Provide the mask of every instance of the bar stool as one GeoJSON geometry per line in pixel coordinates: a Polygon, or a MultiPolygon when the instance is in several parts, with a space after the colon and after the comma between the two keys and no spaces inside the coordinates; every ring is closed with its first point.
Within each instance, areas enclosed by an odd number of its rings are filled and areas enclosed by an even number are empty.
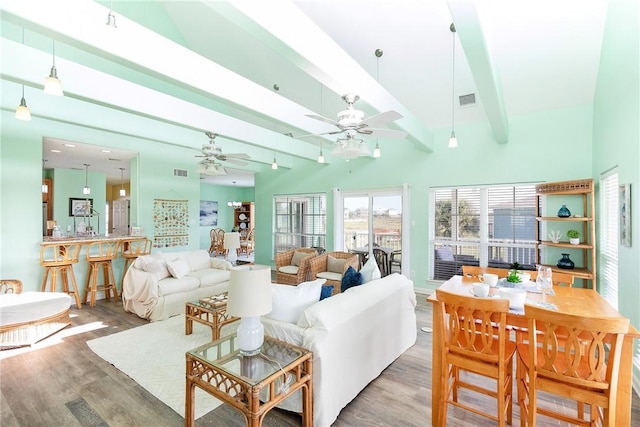
{"type": "Polygon", "coordinates": [[[91,293],[90,306],[94,308],[97,291],[102,290],[105,292],[105,299],[111,299],[111,291],[113,291],[114,301],[118,299],[117,286],[113,271],[113,265],[112,261],[117,257],[120,241],[96,241],[87,245],[86,250],[86,258],[89,266],[87,275],[83,302],[86,303],[89,295],[91,293]],[[102,269],[103,275],[103,284],[98,284],[99,269],[102,269]]]}
{"type": "Polygon", "coordinates": [[[46,291],[48,278],[50,277],[50,283],[49,290],[56,293],[57,287],[57,279],[59,275],[62,283],[62,291],[74,297],[77,309],[81,309],[81,302],[73,269],[73,265],[79,261],[79,256],[81,245],[80,243],[42,243],[40,253],[40,264],[45,268],[41,288],[42,292],[46,291]],[[71,282],[71,289],[69,285],[71,282]]]}
{"type": "Polygon", "coordinates": [[[138,238],[134,238],[121,241],[122,248],[121,255],[124,261],[121,284],[121,291],[123,288],[125,275],[129,267],[138,257],[150,254],[152,249],[152,241],[147,238],[142,239],[138,238]]]}

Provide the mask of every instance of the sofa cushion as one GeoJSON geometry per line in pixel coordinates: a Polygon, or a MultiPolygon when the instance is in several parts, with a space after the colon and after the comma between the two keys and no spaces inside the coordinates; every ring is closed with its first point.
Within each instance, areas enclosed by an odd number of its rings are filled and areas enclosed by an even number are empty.
{"type": "Polygon", "coordinates": [[[295,266],[299,266],[302,260],[306,257],[311,255],[310,253],[306,252],[299,251],[295,251],[293,256],[292,258],[291,265],[295,266]]]}
{"type": "Polygon", "coordinates": [[[193,277],[198,279],[200,283],[200,287],[210,286],[230,280],[230,271],[226,270],[222,270],[210,268],[206,268],[193,271],[187,274],[188,277],[193,277]]]}
{"type": "Polygon", "coordinates": [[[136,261],[136,266],[142,270],[156,275],[159,280],[172,276],[168,270],[166,262],[163,258],[155,255],[144,255],[146,256],[139,257],[136,261]]]}
{"type": "Polygon", "coordinates": [[[189,253],[188,255],[188,259],[190,266],[190,271],[194,271],[202,269],[211,268],[211,263],[209,253],[205,250],[197,250],[189,253]]]}
{"type": "Polygon", "coordinates": [[[321,278],[333,281],[341,281],[342,279],[342,274],[328,271],[324,272],[321,272],[316,274],[316,278],[321,278]]]}
{"type": "Polygon", "coordinates": [[[360,272],[362,276],[362,283],[366,283],[376,279],[381,279],[381,273],[374,257],[370,257],[361,269],[360,272]]]}
{"type": "Polygon", "coordinates": [[[166,278],[158,282],[159,291],[161,296],[167,295],[187,292],[198,288],[200,282],[196,277],[185,276],[180,279],[177,279],[172,277],[166,278]]]}
{"type": "Polygon", "coordinates": [[[333,285],[323,285],[321,289],[320,300],[322,300],[332,296],[334,287],[333,285]]]}
{"type": "Polygon", "coordinates": [[[455,258],[451,249],[452,248],[448,246],[444,246],[435,250],[435,255],[437,260],[438,259],[444,261],[455,261],[455,258]]]}
{"type": "Polygon", "coordinates": [[[296,275],[298,271],[299,268],[298,267],[293,265],[288,265],[290,266],[283,266],[278,269],[279,272],[287,274],[291,274],[296,275]]]}
{"type": "Polygon", "coordinates": [[[350,265],[342,278],[341,285],[341,292],[344,292],[351,287],[361,285],[362,283],[362,277],[361,273],[357,271],[350,265]]]}
{"type": "Polygon", "coordinates": [[[330,272],[339,273],[341,277],[343,271],[345,262],[347,261],[346,259],[342,259],[333,257],[330,255],[328,255],[327,262],[327,266],[326,271],[330,272]]]}
{"type": "Polygon", "coordinates": [[[272,284],[272,311],[265,317],[292,323],[296,323],[306,308],[320,300],[322,284],[326,283],[324,279],[316,279],[315,281],[303,282],[295,286],[290,285],[272,284]]]}
{"type": "Polygon", "coordinates": [[[172,276],[177,279],[180,279],[190,272],[190,266],[186,260],[182,259],[178,259],[176,260],[167,262],[167,267],[172,276]]]}

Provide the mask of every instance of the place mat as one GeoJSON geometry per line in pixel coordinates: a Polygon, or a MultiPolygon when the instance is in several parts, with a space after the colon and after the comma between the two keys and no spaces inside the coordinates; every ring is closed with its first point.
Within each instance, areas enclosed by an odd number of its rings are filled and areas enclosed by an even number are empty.
{"type": "MultiPolygon", "coordinates": [[[[542,292],[538,288],[536,282],[520,283],[515,283],[507,282],[506,279],[500,279],[496,287],[499,288],[517,288],[522,289],[528,292],[533,293],[541,294],[542,292]]],[[[555,291],[552,288],[547,291],[546,295],[555,295],[555,291]]]]}

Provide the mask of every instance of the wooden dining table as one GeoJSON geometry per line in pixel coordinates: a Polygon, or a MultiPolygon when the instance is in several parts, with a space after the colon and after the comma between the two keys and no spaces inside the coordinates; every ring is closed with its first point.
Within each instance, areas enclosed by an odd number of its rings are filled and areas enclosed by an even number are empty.
{"type": "MultiPolygon", "coordinates": [[[[591,289],[557,286],[553,286],[554,295],[545,295],[545,302],[554,304],[559,312],[586,317],[624,317],[613,308],[600,294],[591,289]]],[[[630,426],[631,414],[633,359],[633,340],[640,337],[640,332],[631,324],[624,340],[621,361],[616,404],[617,420],[621,426],[630,426]]],[[[443,385],[441,380],[442,360],[442,346],[437,343],[444,343],[444,332],[443,315],[440,304],[436,304],[437,298],[434,291],[427,299],[433,306],[432,386],[432,426],[439,426],[445,424],[440,421],[441,416],[439,403],[443,393],[443,385]]],[[[456,275],[441,285],[439,289],[463,295],[469,295],[474,279],[456,275]]],[[[509,325],[527,328],[527,319],[523,314],[509,313],[507,320],[509,325]]],[[[528,292],[527,300],[542,301],[542,294],[528,292]]],[[[492,294],[498,291],[492,288],[492,294]]]]}

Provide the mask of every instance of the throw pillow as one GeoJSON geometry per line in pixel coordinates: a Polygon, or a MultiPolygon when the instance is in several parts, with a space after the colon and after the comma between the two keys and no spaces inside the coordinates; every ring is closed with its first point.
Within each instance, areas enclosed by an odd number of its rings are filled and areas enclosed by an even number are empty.
{"type": "Polygon", "coordinates": [[[357,286],[362,284],[362,277],[361,273],[357,271],[351,266],[349,266],[342,279],[341,286],[341,292],[345,292],[349,287],[357,286]]]}
{"type": "Polygon", "coordinates": [[[342,259],[333,257],[330,255],[328,255],[327,262],[327,270],[325,271],[332,272],[342,274],[344,266],[346,259],[342,259]]]}
{"type": "Polygon", "coordinates": [[[298,266],[299,266],[301,262],[305,257],[310,255],[310,253],[299,251],[295,251],[293,256],[292,258],[291,265],[298,266]]]}
{"type": "Polygon", "coordinates": [[[205,250],[196,250],[188,254],[188,259],[190,266],[191,271],[195,271],[208,268],[211,268],[211,259],[209,253],[205,250]]]}
{"type": "Polygon", "coordinates": [[[362,276],[362,283],[366,283],[376,279],[381,279],[381,273],[377,264],[376,260],[371,256],[361,269],[360,272],[362,276]]]}
{"type": "Polygon", "coordinates": [[[171,275],[176,279],[180,279],[190,272],[190,266],[185,260],[181,259],[176,260],[167,262],[167,267],[171,275]]]}
{"type": "Polygon", "coordinates": [[[437,259],[444,261],[455,261],[455,260],[451,247],[447,246],[442,247],[435,250],[436,258],[437,259]]]}
{"type": "Polygon", "coordinates": [[[323,285],[321,289],[320,300],[322,300],[324,299],[332,296],[334,287],[333,285],[323,285]]]}
{"type": "Polygon", "coordinates": [[[296,286],[276,284],[271,284],[272,296],[272,311],[266,317],[291,323],[296,323],[306,308],[319,301],[321,293],[321,289],[326,280],[322,279],[318,279],[313,281],[301,283],[296,286]]]}

